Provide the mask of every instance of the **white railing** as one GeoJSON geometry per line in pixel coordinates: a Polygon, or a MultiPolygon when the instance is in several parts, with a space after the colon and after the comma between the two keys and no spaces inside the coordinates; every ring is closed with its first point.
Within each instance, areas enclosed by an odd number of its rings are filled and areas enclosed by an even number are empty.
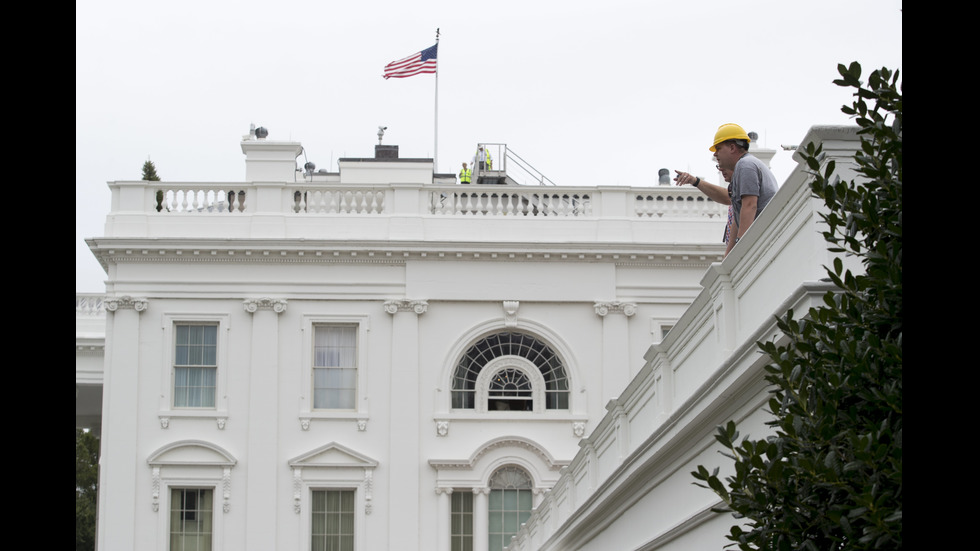
{"type": "Polygon", "coordinates": [[[593,217],[591,193],[552,193],[508,189],[499,191],[494,187],[461,192],[430,192],[431,213],[435,215],[512,216],[537,217],[542,216],[593,217]]]}
{"type": "MultiPolygon", "coordinates": [[[[242,213],[247,209],[246,191],[240,188],[230,189],[224,186],[218,186],[203,184],[191,184],[193,185],[159,187],[154,191],[153,210],[162,213],[183,213],[188,214],[199,213],[203,214],[230,213],[242,213]]],[[[149,185],[160,185],[154,181],[149,185]]]]}
{"type": "Polygon", "coordinates": [[[83,317],[89,317],[94,318],[101,317],[105,318],[104,294],[80,294],[76,293],[76,318],[83,317]]]}
{"type": "Polygon", "coordinates": [[[658,190],[651,193],[641,193],[636,196],[636,215],[642,218],[647,217],[655,218],[672,217],[711,217],[718,216],[720,212],[727,215],[727,207],[719,208],[719,204],[712,201],[701,195],[692,195],[680,196],[669,191],[658,190]]]}
{"type": "Polygon", "coordinates": [[[293,192],[292,212],[301,213],[330,214],[383,214],[385,210],[385,199],[387,190],[378,188],[330,189],[306,187],[293,192]]]}
{"type": "Polygon", "coordinates": [[[251,214],[384,215],[518,217],[565,217],[599,219],[609,215],[636,219],[653,218],[713,218],[727,216],[727,207],[710,201],[696,189],[672,187],[641,188],[629,187],[542,187],[488,185],[368,185],[335,183],[321,184],[170,183],[162,182],[111,182],[110,187],[120,197],[112,203],[120,210],[129,213],[141,211],[151,215],[247,216],[251,214]],[[410,210],[403,209],[400,205],[418,205],[410,210]],[[396,203],[395,196],[405,199],[396,203]]]}

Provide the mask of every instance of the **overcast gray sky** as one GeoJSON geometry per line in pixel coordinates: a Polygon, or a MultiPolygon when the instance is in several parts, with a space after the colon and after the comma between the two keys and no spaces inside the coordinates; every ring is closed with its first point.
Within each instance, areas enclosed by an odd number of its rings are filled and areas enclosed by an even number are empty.
{"type": "MultiPolygon", "coordinates": [[[[383,65],[435,44],[435,28],[441,29],[438,60],[438,171],[455,173],[480,142],[504,143],[558,185],[656,185],[658,168],[679,169],[716,179],[708,146],[719,124],[734,122],[760,135],[760,146],[772,148],[798,143],[812,124],[848,124],[839,107],[851,101],[850,91],[833,85],[839,63],[861,62],[866,74],[880,66],[902,69],[902,0],[742,1],[667,2],[656,0],[501,0],[476,3],[453,0],[410,1],[252,0],[76,0],[76,292],[103,292],[106,276],[82,240],[102,234],[111,201],[106,181],[140,179],[142,164],[150,158],[164,181],[242,181],[245,166],[239,143],[251,123],[269,129],[269,139],[301,141],[306,159],[335,172],[338,158],[372,156],[379,124],[388,127],[383,143],[400,146],[401,157],[433,157],[434,150],[435,76],[383,80],[383,65]]],[[[788,151],[779,150],[771,165],[781,183],[795,166],[788,151]]]]}

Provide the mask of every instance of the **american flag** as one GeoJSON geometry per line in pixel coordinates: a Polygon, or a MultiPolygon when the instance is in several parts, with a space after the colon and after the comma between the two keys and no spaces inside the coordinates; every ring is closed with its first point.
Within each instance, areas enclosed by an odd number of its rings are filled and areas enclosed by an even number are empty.
{"type": "Polygon", "coordinates": [[[385,66],[384,71],[384,78],[403,78],[425,73],[435,73],[437,66],[437,50],[438,44],[418,52],[400,60],[394,61],[385,66]]]}

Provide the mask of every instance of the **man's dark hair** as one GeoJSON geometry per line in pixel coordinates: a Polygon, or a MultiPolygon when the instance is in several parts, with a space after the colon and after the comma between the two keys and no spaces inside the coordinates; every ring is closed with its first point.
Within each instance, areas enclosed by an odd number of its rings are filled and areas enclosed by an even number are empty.
{"type": "Polygon", "coordinates": [[[731,143],[735,145],[741,149],[745,151],[749,151],[749,141],[741,139],[729,139],[731,140],[726,140],[717,144],[719,146],[726,143],[731,143]]]}

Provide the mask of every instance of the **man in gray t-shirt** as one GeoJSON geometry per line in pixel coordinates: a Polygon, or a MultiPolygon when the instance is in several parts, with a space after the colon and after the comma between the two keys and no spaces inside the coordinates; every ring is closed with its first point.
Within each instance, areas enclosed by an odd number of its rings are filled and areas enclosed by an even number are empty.
{"type": "Polygon", "coordinates": [[[739,229],[744,223],[746,230],[766,206],[778,189],[775,177],[767,166],[757,158],[734,144],[733,149],[742,153],[735,164],[731,184],[731,204],[733,208],[733,221],[736,239],[745,233],[739,229]],[[744,202],[746,209],[746,217],[741,217],[744,202]],[[753,211],[749,212],[752,206],[751,202],[755,203],[753,211]],[[749,198],[755,197],[754,201],[749,198]]]}
{"type": "Polygon", "coordinates": [[[688,184],[698,188],[711,199],[722,204],[731,205],[733,209],[732,236],[729,240],[727,254],[743,235],[769,202],[778,189],[775,177],[767,166],[756,157],[748,153],[750,138],[741,126],[729,123],[720,126],[709,150],[713,152],[720,171],[732,170],[731,184],[727,188],[708,183],[688,173],[676,171],[675,182],[679,185],[688,184]]]}

